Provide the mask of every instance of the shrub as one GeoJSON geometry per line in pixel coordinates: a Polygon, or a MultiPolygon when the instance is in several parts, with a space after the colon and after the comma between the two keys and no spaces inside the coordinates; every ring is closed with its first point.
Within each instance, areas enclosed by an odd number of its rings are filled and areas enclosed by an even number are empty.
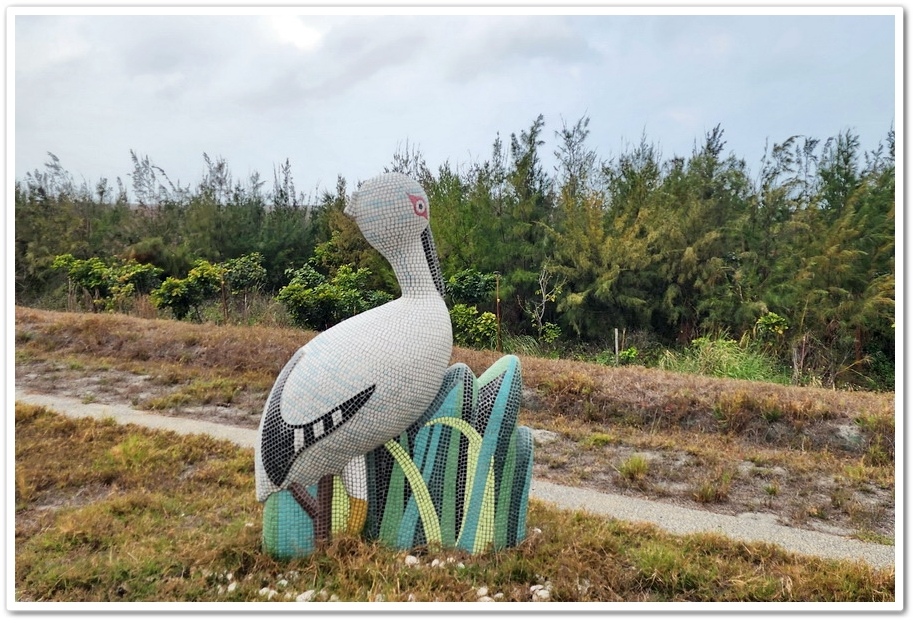
{"type": "Polygon", "coordinates": [[[130,308],[136,295],[149,293],[159,284],[159,275],[164,271],[150,264],[142,264],[132,259],[123,262],[118,260],[105,261],[97,257],[81,260],[70,254],[55,256],[52,268],[67,271],[69,296],[74,294],[74,288],[79,288],[92,311],[125,311],[130,308]]]}
{"type": "Polygon", "coordinates": [[[169,277],[155,290],[151,294],[151,300],[157,308],[168,308],[177,319],[182,320],[193,312],[197,320],[201,321],[200,307],[209,299],[221,291],[223,282],[224,270],[220,265],[215,265],[206,260],[198,260],[185,279],[169,277]]]}
{"type": "Polygon", "coordinates": [[[368,310],[391,300],[392,296],[384,291],[370,290],[366,287],[371,271],[365,268],[354,270],[349,264],[339,267],[334,277],[329,280],[306,264],[302,268],[286,272],[292,277],[290,283],[281,289],[275,299],[284,304],[294,324],[302,328],[317,330],[324,330],[350,317],[368,310]]]}
{"type": "Polygon", "coordinates": [[[243,294],[246,298],[249,294],[258,290],[266,282],[267,272],[263,265],[264,258],[261,253],[255,252],[240,257],[228,260],[223,263],[225,270],[225,280],[232,294],[243,294]]]}
{"type": "Polygon", "coordinates": [[[638,350],[634,347],[630,347],[617,353],[616,358],[612,350],[602,350],[595,358],[596,362],[605,365],[614,365],[615,363],[619,365],[629,365],[635,363],[639,355],[638,350]]]}
{"type": "Polygon", "coordinates": [[[561,335],[561,328],[556,324],[552,322],[545,322],[542,326],[537,327],[539,339],[548,344],[554,343],[561,335]]]}
{"type": "Polygon", "coordinates": [[[481,273],[472,267],[458,272],[450,276],[445,283],[446,292],[456,304],[474,305],[481,304],[491,296],[495,288],[496,278],[494,274],[481,273]]]}
{"type": "Polygon", "coordinates": [[[638,350],[634,347],[630,347],[619,352],[618,358],[620,365],[628,365],[634,363],[639,355],[638,350]]]}
{"type": "Polygon", "coordinates": [[[156,308],[169,308],[176,319],[182,319],[190,313],[193,303],[188,284],[186,280],[173,277],[169,277],[151,294],[151,301],[156,308]]]}
{"type": "Polygon", "coordinates": [[[756,338],[771,352],[784,337],[786,331],[789,327],[787,319],[773,312],[768,312],[758,318],[754,326],[754,333],[756,338]]]}
{"type": "Polygon", "coordinates": [[[498,329],[496,316],[491,312],[478,313],[476,306],[471,306],[460,303],[456,303],[449,311],[453,329],[453,334],[455,342],[462,346],[474,348],[487,349],[495,348],[498,329]]]}

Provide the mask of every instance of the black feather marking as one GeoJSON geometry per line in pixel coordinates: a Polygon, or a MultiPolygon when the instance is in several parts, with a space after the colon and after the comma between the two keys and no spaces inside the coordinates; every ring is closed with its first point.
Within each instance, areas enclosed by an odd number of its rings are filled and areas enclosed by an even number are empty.
{"type": "Polygon", "coordinates": [[[280,400],[286,379],[282,374],[270,396],[261,439],[261,458],[268,476],[275,486],[280,487],[285,480],[294,461],[300,453],[318,441],[326,437],[345,424],[365,405],[376,389],[375,384],[363,390],[320,417],[303,424],[292,425],[285,421],[281,415],[280,400]],[[298,451],[295,446],[295,429],[302,429],[304,443],[298,451]],[[315,425],[320,421],[323,427],[319,434],[315,435],[315,425]],[[340,414],[338,421],[334,422],[336,413],[340,414]]]}
{"type": "Polygon", "coordinates": [[[434,241],[432,235],[431,230],[428,226],[421,234],[421,238],[426,259],[434,284],[441,297],[445,297],[445,288],[444,281],[434,241]]]}

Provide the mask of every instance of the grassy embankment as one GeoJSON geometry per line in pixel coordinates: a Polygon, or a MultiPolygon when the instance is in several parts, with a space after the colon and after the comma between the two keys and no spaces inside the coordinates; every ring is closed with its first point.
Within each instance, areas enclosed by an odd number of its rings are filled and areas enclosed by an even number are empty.
{"type": "MultiPolygon", "coordinates": [[[[528,520],[533,534],[517,549],[477,557],[449,552],[415,552],[417,565],[407,565],[404,553],[342,537],[314,557],[282,564],[260,554],[260,510],[253,496],[252,453],[203,437],[183,437],[97,422],[68,420],[39,409],[20,407],[16,414],[16,595],[21,600],[209,601],[307,598],[353,600],[476,601],[486,586],[486,596],[508,601],[533,599],[607,601],[893,601],[894,571],[793,556],[769,546],[733,543],[716,536],[672,537],[652,528],[559,511],[534,500],[528,520]]],[[[748,450],[800,470],[835,469],[838,477],[893,486],[893,398],[877,400],[876,396],[723,381],[633,368],[616,368],[523,358],[525,384],[535,390],[534,408],[524,409],[521,423],[549,429],[583,444],[631,443],[643,448],[686,447],[703,460],[728,461],[726,447],[748,450]],[[839,418],[858,420],[863,435],[858,449],[844,448],[824,427],[839,418]]],[[[61,314],[17,308],[17,361],[53,358],[84,369],[118,368],[156,377],[175,386],[175,402],[228,400],[244,389],[266,392],[286,358],[309,336],[295,330],[205,326],[113,316],[61,314]]],[[[455,349],[455,357],[479,374],[500,354],[455,349]]]]}

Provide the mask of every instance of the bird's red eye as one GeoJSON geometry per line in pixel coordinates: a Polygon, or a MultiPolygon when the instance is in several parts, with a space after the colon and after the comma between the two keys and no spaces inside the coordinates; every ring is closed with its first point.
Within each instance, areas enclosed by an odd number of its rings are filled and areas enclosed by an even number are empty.
{"type": "Polygon", "coordinates": [[[409,194],[407,195],[412,203],[415,214],[424,218],[428,219],[428,206],[425,197],[409,194]]]}

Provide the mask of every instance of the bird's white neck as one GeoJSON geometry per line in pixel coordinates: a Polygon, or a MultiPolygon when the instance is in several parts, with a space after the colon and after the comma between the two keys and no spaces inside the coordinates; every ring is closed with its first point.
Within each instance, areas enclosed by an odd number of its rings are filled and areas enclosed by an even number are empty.
{"type": "Polygon", "coordinates": [[[433,279],[421,240],[417,238],[415,242],[394,252],[387,258],[391,264],[401,290],[401,296],[406,298],[441,297],[433,279]]]}

